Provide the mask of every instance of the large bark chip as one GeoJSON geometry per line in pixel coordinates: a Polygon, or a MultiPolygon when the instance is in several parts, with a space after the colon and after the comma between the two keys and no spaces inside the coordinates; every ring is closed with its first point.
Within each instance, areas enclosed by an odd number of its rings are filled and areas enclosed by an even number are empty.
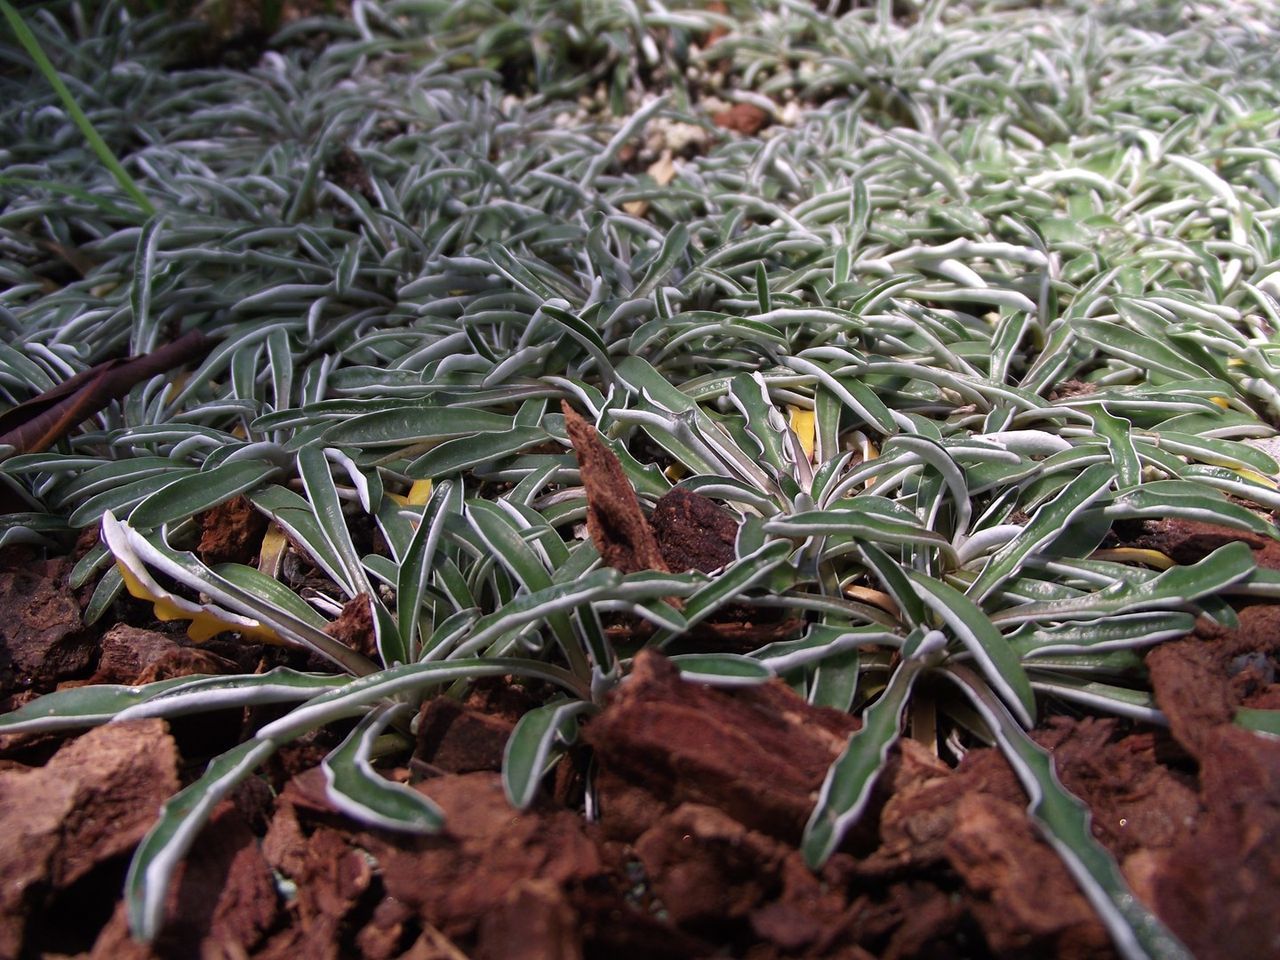
{"type": "Polygon", "coordinates": [[[0,770],[0,833],[7,841],[0,844],[0,958],[21,956],[28,919],[42,912],[48,898],[72,885],[103,863],[130,851],[153,824],[163,801],[178,789],[176,748],[162,720],[150,719],[98,727],[66,745],[43,768],[0,770]]]}
{"type": "Polygon", "coordinates": [[[633,824],[614,823],[610,828],[618,836],[638,833],[652,825],[652,807],[626,790],[629,784],[668,804],[690,802],[717,807],[749,828],[797,842],[828,768],[840,753],[858,721],[836,711],[812,707],[779,682],[727,692],[682,681],[674,664],[656,652],[644,649],[637,655],[630,678],[611,697],[608,708],[583,731],[584,738],[595,750],[602,774],[597,786],[604,806],[616,802],[614,809],[628,809],[636,816],[633,824]]]}
{"type": "Polygon", "coordinates": [[[66,560],[49,560],[0,571],[0,694],[17,689],[47,690],[60,680],[88,672],[94,653],[94,638],[81,622],[80,607],[65,579],[71,564],[66,560]]]}
{"type": "Polygon", "coordinates": [[[669,571],[652,529],[641,511],[637,497],[617,458],[600,440],[594,427],[562,401],[567,430],[579,462],[581,476],[588,500],[587,522],[588,530],[605,564],[626,574],[646,570],[669,571]]]}

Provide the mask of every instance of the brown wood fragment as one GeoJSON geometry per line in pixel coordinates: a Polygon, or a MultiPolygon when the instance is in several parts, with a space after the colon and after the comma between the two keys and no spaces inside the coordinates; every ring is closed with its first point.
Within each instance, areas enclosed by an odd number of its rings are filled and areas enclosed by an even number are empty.
{"type": "Polygon", "coordinates": [[[325,628],[325,632],[342,644],[367,656],[376,657],[378,653],[371,601],[367,594],[359,594],[345,604],[339,617],[325,628]]]}
{"type": "Polygon", "coordinates": [[[638,500],[617,458],[599,439],[595,427],[562,401],[567,430],[577,456],[588,502],[587,521],[588,530],[605,564],[626,574],[646,570],[669,571],[651,527],[641,511],[638,500]]]}
{"type": "Polygon", "coordinates": [[[123,396],[136,384],[174,367],[203,356],[211,348],[213,341],[196,329],[150,354],[128,359],[113,359],[97,365],[0,415],[0,445],[12,445],[18,454],[44,451],[82,422],[105,408],[110,402],[123,396]]]}

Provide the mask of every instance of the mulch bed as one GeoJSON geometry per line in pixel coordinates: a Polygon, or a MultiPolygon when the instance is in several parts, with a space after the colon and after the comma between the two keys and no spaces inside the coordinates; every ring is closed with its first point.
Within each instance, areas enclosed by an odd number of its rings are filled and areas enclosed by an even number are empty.
{"type": "MultiPolygon", "coordinates": [[[[809,705],[780,682],[730,692],[684,683],[664,656],[647,651],[529,812],[515,813],[504,798],[498,772],[506,736],[531,699],[501,681],[478,685],[466,702],[438,699],[424,704],[417,750],[406,768],[385,771],[427,792],[447,813],[446,832],[416,839],[359,827],[327,805],[317,763],[332,745],[326,733],[291,746],[221,805],[189,857],[172,894],[166,931],[152,948],[130,941],[119,893],[129,855],[165,798],[198,774],[209,757],[270,718],[262,711],[236,711],[173,722],[142,720],[72,735],[0,736],[0,903],[0,956],[407,958],[749,957],[753,958],[1111,957],[1110,941],[1063,865],[1025,816],[1025,797],[1004,758],[991,749],[971,749],[954,770],[914,740],[901,742],[861,824],[821,872],[809,871],[795,848],[824,774],[858,720],[809,705]],[[595,821],[582,816],[584,774],[591,764],[595,821]]],[[[1194,635],[1155,647],[1146,660],[1168,731],[1090,717],[1052,716],[1034,736],[1054,753],[1060,777],[1093,809],[1095,834],[1118,858],[1133,888],[1202,959],[1276,956],[1280,938],[1280,744],[1231,725],[1236,706],[1280,707],[1280,606],[1242,608],[1238,631],[1203,625],[1194,635]]],[[[65,584],[71,561],[14,548],[0,567],[0,691],[9,709],[43,691],[88,682],[135,682],[195,672],[232,672],[275,664],[285,653],[224,640],[197,648],[132,600],[120,603],[109,628],[83,628],[80,596],[65,584]]],[[[1189,562],[1236,535],[1192,523],[1148,525],[1133,541],[1189,562]]],[[[1274,547],[1258,542],[1259,560],[1274,565],[1274,547]]]]}

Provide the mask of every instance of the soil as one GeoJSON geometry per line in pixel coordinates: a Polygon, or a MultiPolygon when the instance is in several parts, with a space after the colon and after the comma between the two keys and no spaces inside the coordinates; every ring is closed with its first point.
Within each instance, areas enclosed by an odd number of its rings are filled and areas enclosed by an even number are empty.
{"type": "MultiPolygon", "coordinates": [[[[465,702],[439,696],[423,705],[408,765],[383,772],[428,794],[447,814],[446,832],[422,839],[362,828],[329,806],[318,764],[342,731],[324,731],[290,746],[222,803],[180,869],[162,936],[149,948],[130,940],[120,893],[128,858],[165,798],[198,775],[209,759],[276,715],[264,707],[177,721],[146,720],[62,735],[0,736],[0,831],[23,842],[0,845],[0,957],[294,957],[429,960],[448,958],[790,958],[1111,957],[1111,942],[1066,869],[1026,816],[1026,797],[999,752],[973,748],[954,769],[913,739],[896,746],[867,813],[826,867],[811,872],[796,847],[826,770],[859,723],[853,716],[809,705],[781,682],[729,691],[685,683],[663,655],[647,649],[527,813],[509,807],[499,780],[503,749],[517,718],[539,700],[501,679],[477,684],[465,702]],[[594,820],[582,815],[585,772],[590,770],[594,820]]],[[[1280,956],[1280,743],[1231,724],[1236,706],[1280,707],[1280,604],[1240,608],[1237,630],[1201,623],[1193,635],[1157,646],[1145,659],[1168,730],[1091,717],[1050,716],[1033,734],[1053,755],[1062,781],[1091,807],[1095,835],[1115,855],[1136,893],[1203,959],[1280,956]]],[[[297,655],[225,638],[198,648],[133,600],[116,606],[112,625],[82,626],[82,596],[66,584],[72,561],[14,548],[0,562],[0,689],[9,708],[49,690],[87,683],[135,683],[185,673],[266,669],[297,655]]],[[[658,554],[669,569],[715,569],[732,556],[733,519],[707,500],[679,490],[661,499],[649,522],[590,424],[569,418],[601,541],[631,563],[658,554]]],[[[1128,543],[1191,562],[1238,534],[1198,524],[1164,523],[1144,525],[1128,543]]],[[[234,506],[202,519],[206,550],[253,553],[254,535],[234,506]]],[[[370,642],[367,597],[349,603],[333,634],[356,646],[370,642]]],[[[1272,545],[1245,539],[1269,565],[1272,545]]],[[[746,606],[719,618],[725,628],[739,623],[746,606]]]]}

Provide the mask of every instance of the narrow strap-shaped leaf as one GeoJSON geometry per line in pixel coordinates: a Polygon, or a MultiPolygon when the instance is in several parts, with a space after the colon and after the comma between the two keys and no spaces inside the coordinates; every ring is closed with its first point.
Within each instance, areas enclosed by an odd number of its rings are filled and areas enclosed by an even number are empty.
{"type": "Polygon", "coordinates": [[[1116,495],[1111,501],[1096,507],[1106,519],[1149,519],[1178,518],[1213,523],[1273,538],[1278,536],[1274,525],[1245,507],[1230,501],[1204,484],[1195,484],[1200,490],[1192,490],[1190,481],[1166,481],[1151,482],[1116,495]]]}
{"type": "Polygon", "coordinates": [[[1113,649],[1135,649],[1188,634],[1195,628],[1195,616],[1181,612],[1146,612],[1117,615],[1095,623],[1064,623],[1019,633],[1008,638],[1010,645],[1021,658],[1082,652],[1095,652],[1113,649]]]}
{"type": "Polygon", "coordinates": [[[630,296],[634,299],[647,298],[668,275],[686,251],[689,243],[688,227],[682,222],[678,222],[667,235],[658,254],[650,264],[642,278],[631,292],[630,296]]]}
{"type": "Polygon", "coordinates": [[[540,427],[521,426],[508,431],[478,434],[445,441],[411,462],[405,469],[405,475],[412,479],[434,479],[449,476],[490,461],[517,453],[526,448],[546,441],[550,435],[540,427]]]}
{"type": "Polygon", "coordinates": [[[278,466],[260,461],[233,461],[210,469],[181,477],[144,499],[129,515],[130,524],[137,528],[152,529],[164,524],[191,517],[257,486],[279,471],[278,466]]]}
{"type": "MultiPolygon", "coordinates": [[[[743,593],[767,579],[772,571],[786,561],[793,549],[790,543],[774,540],[728,565],[721,573],[688,597],[682,611],[689,627],[701,622],[725,604],[740,598],[743,593]]],[[[665,631],[652,638],[652,644],[663,646],[675,637],[674,633],[665,631]]]]}
{"type": "Polygon", "coordinates": [[[612,567],[595,571],[572,583],[559,583],[545,589],[514,597],[495,612],[479,619],[476,623],[474,632],[453,652],[453,656],[466,656],[481,650],[504,634],[546,619],[557,613],[569,613],[580,604],[607,599],[616,592],[622,577],[612,567]]]}
{"type": "Polygon", "coordinates": [[[323,435],[325,444],[362,447],[401,446],[479,433],[510,431],[513,424],[512,417],[472,408],[456,406],[444,407],[419,405],[407,406],[373,412],[340,421],[326,429],[323,435]]]}
{"type": "Polygon", "coordinates": [[[383,486],[381,477],[376,468],[363,468],[344,452],[336,448],[324,448],[324,455],[346,473],[357,493],[361,507],[367,513],[374,515],[378,512],[383,497],[383,486]]]}
{"type": "MultiPolygon", "coordinates": [[[[466,515],[473,528],[499,561],[513,573],[528,592],[551,589],[553,583],[551,574],[534,549],[521,535],[509,515],[503,512],[501,508],[483,500],[473,500],[467,504],[466,515]]],[[[590,673],[584,654],[574,634],[568,609],[550,614],[547,621],[566,656],[572,670],[581,677],[590,673]]]]}
{"type": "Polygon", "coordinates": [[[1211,374],[1176,350],[1156,339],[1142,335],[1118,323],[1095,320],[1077,320],[1072,325],[1072,333],[1091,343],[1102,352],[1120,358],[1141,370],[1157,371],[1176,380],[1208,378],[1211,374]]]}
{"type": "Polygon", "coordinates": [[[946,449],[939,443],[918,435],[899,434],[885,441],[884,447],[890,451],[904,449],[937,471],[950,492],[955,511],[955,531],[958,537],[964,535],[969,529],[972,508],[964,472],[946,449]]]}
{"type": "Polygon", "coordinates": [[[969,597],[943,582],[908,570],[907,575],[924,603],[939,616],[978,664],[985,678],[1000,694],[1021,722],[1028,727],[1033,726],[1036,710],[1035,695],[1025,671],[1009,643],[987,616],[969,597]]]}
{"type": "Polygon", "coordinates": [[[601,377],[611,383],[615,380],[614,367],[609,358],[607,348],[595,328],[567,309],[568,303],[562,300],[546,302],[543,307],[544,314],[563,329],[586,350],[594,361],[601,377]]]}
{"type": "Polygon", "coordinates": [[[342,585],[352,597],[362,593],[370,595],[373,591],[351,537],[327,460],[320,449],[309,447],[298,451],[297,458],[299,473],[323,537],[342,564],[343,580],[342,585]]]}
{"type": "Polygon", "coordinates": [[[435,486],[398,568],[396,584],[396,619],[406,654],[406,663],[418,660],[419,615],[447,515],[444,505],[448,503],[452,489],[452,481],[443,481],[435,486]]]}
{"type": "Polygon", "coordinates": [[[1003,583],[1016,574],[1026,560],[1067,530],[1071,522],[1107,491],[1115,477],[1111,464],[1095,464],[1088,467],[1070,482],[1056,498],[1038,509],[1019,535],[997,551],[987,562],[979,576],[968,589],[967,594],[975,603],[981,603],[1003,583]]]}
{"type": "Polygon", "coordinates": [[[883,770],[891,747],[901,735],[903,707],[923,666],[922,661],[906,660],[899,663],[881,696],[863,712],[861,728],[852,735],[844,751],[828,770],[814,810],[805,828],[801,848],[807,864],[815,868],[821,866],[839,846],[848,830],[856,823],[867,805],[873,788],[883,770]]]}
{"type": "Polygon", "coordinates": [[[406,704],[383,704],[369,711],[357,724],[343,742],[326,756],[321,765],[325,779],[327,799],[337,808],[359,822],[380,828],[415,834],[430,834],[440,830],[444,822],[443,813],[435,803],[414,789],[381,776],[372,768],[371,757],[376,738],[398,712],[408,709],[406,704]]]}
{"type": "Polygon", "coordinates": [[[361,713],[368,706],[389,697],[460,679],[508,675],[537,678],[554,684],[578,699],[589,699],[590,691],[586,684],[561,667],[526,658],[485,657],[399,665],[353,680],[342,688],[316,697],[259,730],[258,737],[284,742],[318,725],[361,713]]]}
{"type": "Polygon", "coordinates": [[[238,588],[254,595],[321,631],[328,627],[328,621],[295,592],[283,583],[253,567],[241,564],[225,563],[210,568],[213,574],[238,588]]]}
{"type": "Polygon", "coordinates": [[[1112,459],[1120,490],[1138,485],[1141,480],[1141,465],[1132,434],[1132,423],[1128,420],[1112,414],[1102,402],[1085,406],[1083,410],[1091,417],[1096,433],[1105,440],[1112,459]]]}
{"type": "Polygon", "coordinates": [[[863,384],[850,380],[839,380],[817,363],[800,357],[788,356],[780,359],[783,364],[802,373],[812,375],[865,423],[873,427],[883,434],[892,435],[900,432],[891,412],[872,390],[863,384]]]}
{"type": "Polygon", "coordinates": [[[1029,674],[1034,690],[1099,711],[1160,726],[1168,726],[1168,721],[1164,713],[1158,709],[1153,695],[1150,691],[1115,685],[1092,679],[1033,669],[1029,674]]]}
{"type": "Polygon", "coordinates": [[[1220,547],[1193,565],[1173,567],[1145,581],[1116,581],[1099,591],[1068,599],[1022,604],[992,614],[992,620],[1002,626],[1019,623],[1070,620],[1092,620],[1117,614],[1184,606],[1201,597],[1214,595],[1253,574],[1256,568],[1252,550],[1242,541],[1220,547]]]}
{"type": "Polygon", "coordinates": [[[157,215],[148,220],[139,237],[130,291],[130,302],[133,315],[130,342],[130,353],[136,356],[154,351],[159,333],[159,322],[150,314],[156,257],[161,231],[164,225],[164,215],[157,215]]]}
{"type": "Polygon", "coordinates": [[[856,700],[862,671],[862,652],[855,648],[826,658],[817,664],[810,680],[807,695],[808,702],[814,706],[827,707],[845,712],[851,711],[856,700]]]}
{"type": "Polygon", "coordinates": [[[815,511],[804,511],[787,516],[766,520],[764,530],[776,536],[800,537],[807,536],[846,536],[862,541],[885,544],[933,547],[954,558],[953,548],[945,537],[920,525],[918,521],[896,519],[863,508],[859,505],[815,511]]]}
{"type": "Polygon", "coordinates": [[[159,819],[143,839],[135,852],[125,881],[125,895],[130,927],[136,937],[148,943],[160,932],[169,884],[178,863],[188,850],[216,805],[259,765],[277,749],[277,744],[267,740],[253,739],[215,758],[200,778],[164,803],[159,819]]]}
{"type": "Polygon", "coordinates": [[[885,590],[894,600],[909,626],[913,628],[926,625],[926,608],[904,573],[902,565],[877,546],[869,542],[858,541],[858,551],[864,562],[885,590]]]}
{"type": "Polygon", "coordinates": [[[337,584],[343,583],[342,562],[323,535],[315,515],[306,500],[279,485],[272,485],[246,494],[251,503],[265,511],[279,528],[287,534],[289,540],[301,547],[311,561],[337,584]]]}
{"type": "Polygon", "coordinates": [[[745,419],[747,432],[759,445],[764,461],[779,472],[788,472],[792,469],[783,441],[786,425],[781,415],[768,396],[766,384],[759,373],[749,374],[738,374],[730,380],[729,397],[745,419]]]}
{"type": "Polygon", "coordinates": [[[114,488],[105,490],[87,499],[70,513],[67,523],[74,528],[86,527],[99,522],[106,513],[125,515],[154,493],[164,489],[181,478],[194,474],[195,470],[191,467],[177,467],[166,473],[147,475],[125,482],[114,488]]]}
{"type": "Polygon", "coordinates": [[[95,684],[51,692],[23,705],[14,711],[0,715],[0,733],[23,732],[42,732],[90,727],[107,722],[124,710],[146,701],[173,687],[205,678],[200,675],[166,679],[142,686],[131,686],[111,684],[95,684]]]}
{"type": "Polygon", "coordinates": [[[691,653],[671,656],[670,660],[679,670],[683,680],[715,686],[728,687],[755,685],[766,682],[775,676],[774,671],[764,662],[747,656],[724,653],[691,653]]]}
{"type": "Polygon", "coordinates": [[[1119,953],[1128,960],[1191,960],[1191,954],[1161,922],[1132,893],[1114,859],[1091,833],[1089,808],[1063,787],[1054,769],[1052,757],[1017,725],[999,700],[989,692],[980,678],[961,665],[953,665],[941,673],[955,683],[980,713],[1029,796],[1029,814],[1075,878],[1087,900],[1097,910],[1119,953]]]}
{"type": "Polygon", "coordinates": [[[823,624],[811,624],[800,639],[773,642],[752,652],[748,655],[765,663],[776,673],[782,673],[804,666],[818,663],[829,657],[839,655],[869,644],[897,645],[901,643],[901,637],[877,625],[846,627],[823,624]]]}
{"type": "Polygon", "coordinates": [[[540,782],[555,757],[576,740],[579,719],[585,713],[593,712],[597,709],[590,701],[556,701],[529,711],[522,716],[508,739],[503,755],[502,774],[504,791],[511,805],[518,810],[525,810],[533,802],[540,782]]]}
{"type": "Polygon", "coordinates": [[[184,678],[189,682],[156,690],[144,700],[120,711],[113,719],[122,721],[156,716],[171,717],[238,707],[309,700],[320,694],[339,689],[353,679],[347,675],[307,673],[283,667],[278,667],[261,674],[184,678]]]}

